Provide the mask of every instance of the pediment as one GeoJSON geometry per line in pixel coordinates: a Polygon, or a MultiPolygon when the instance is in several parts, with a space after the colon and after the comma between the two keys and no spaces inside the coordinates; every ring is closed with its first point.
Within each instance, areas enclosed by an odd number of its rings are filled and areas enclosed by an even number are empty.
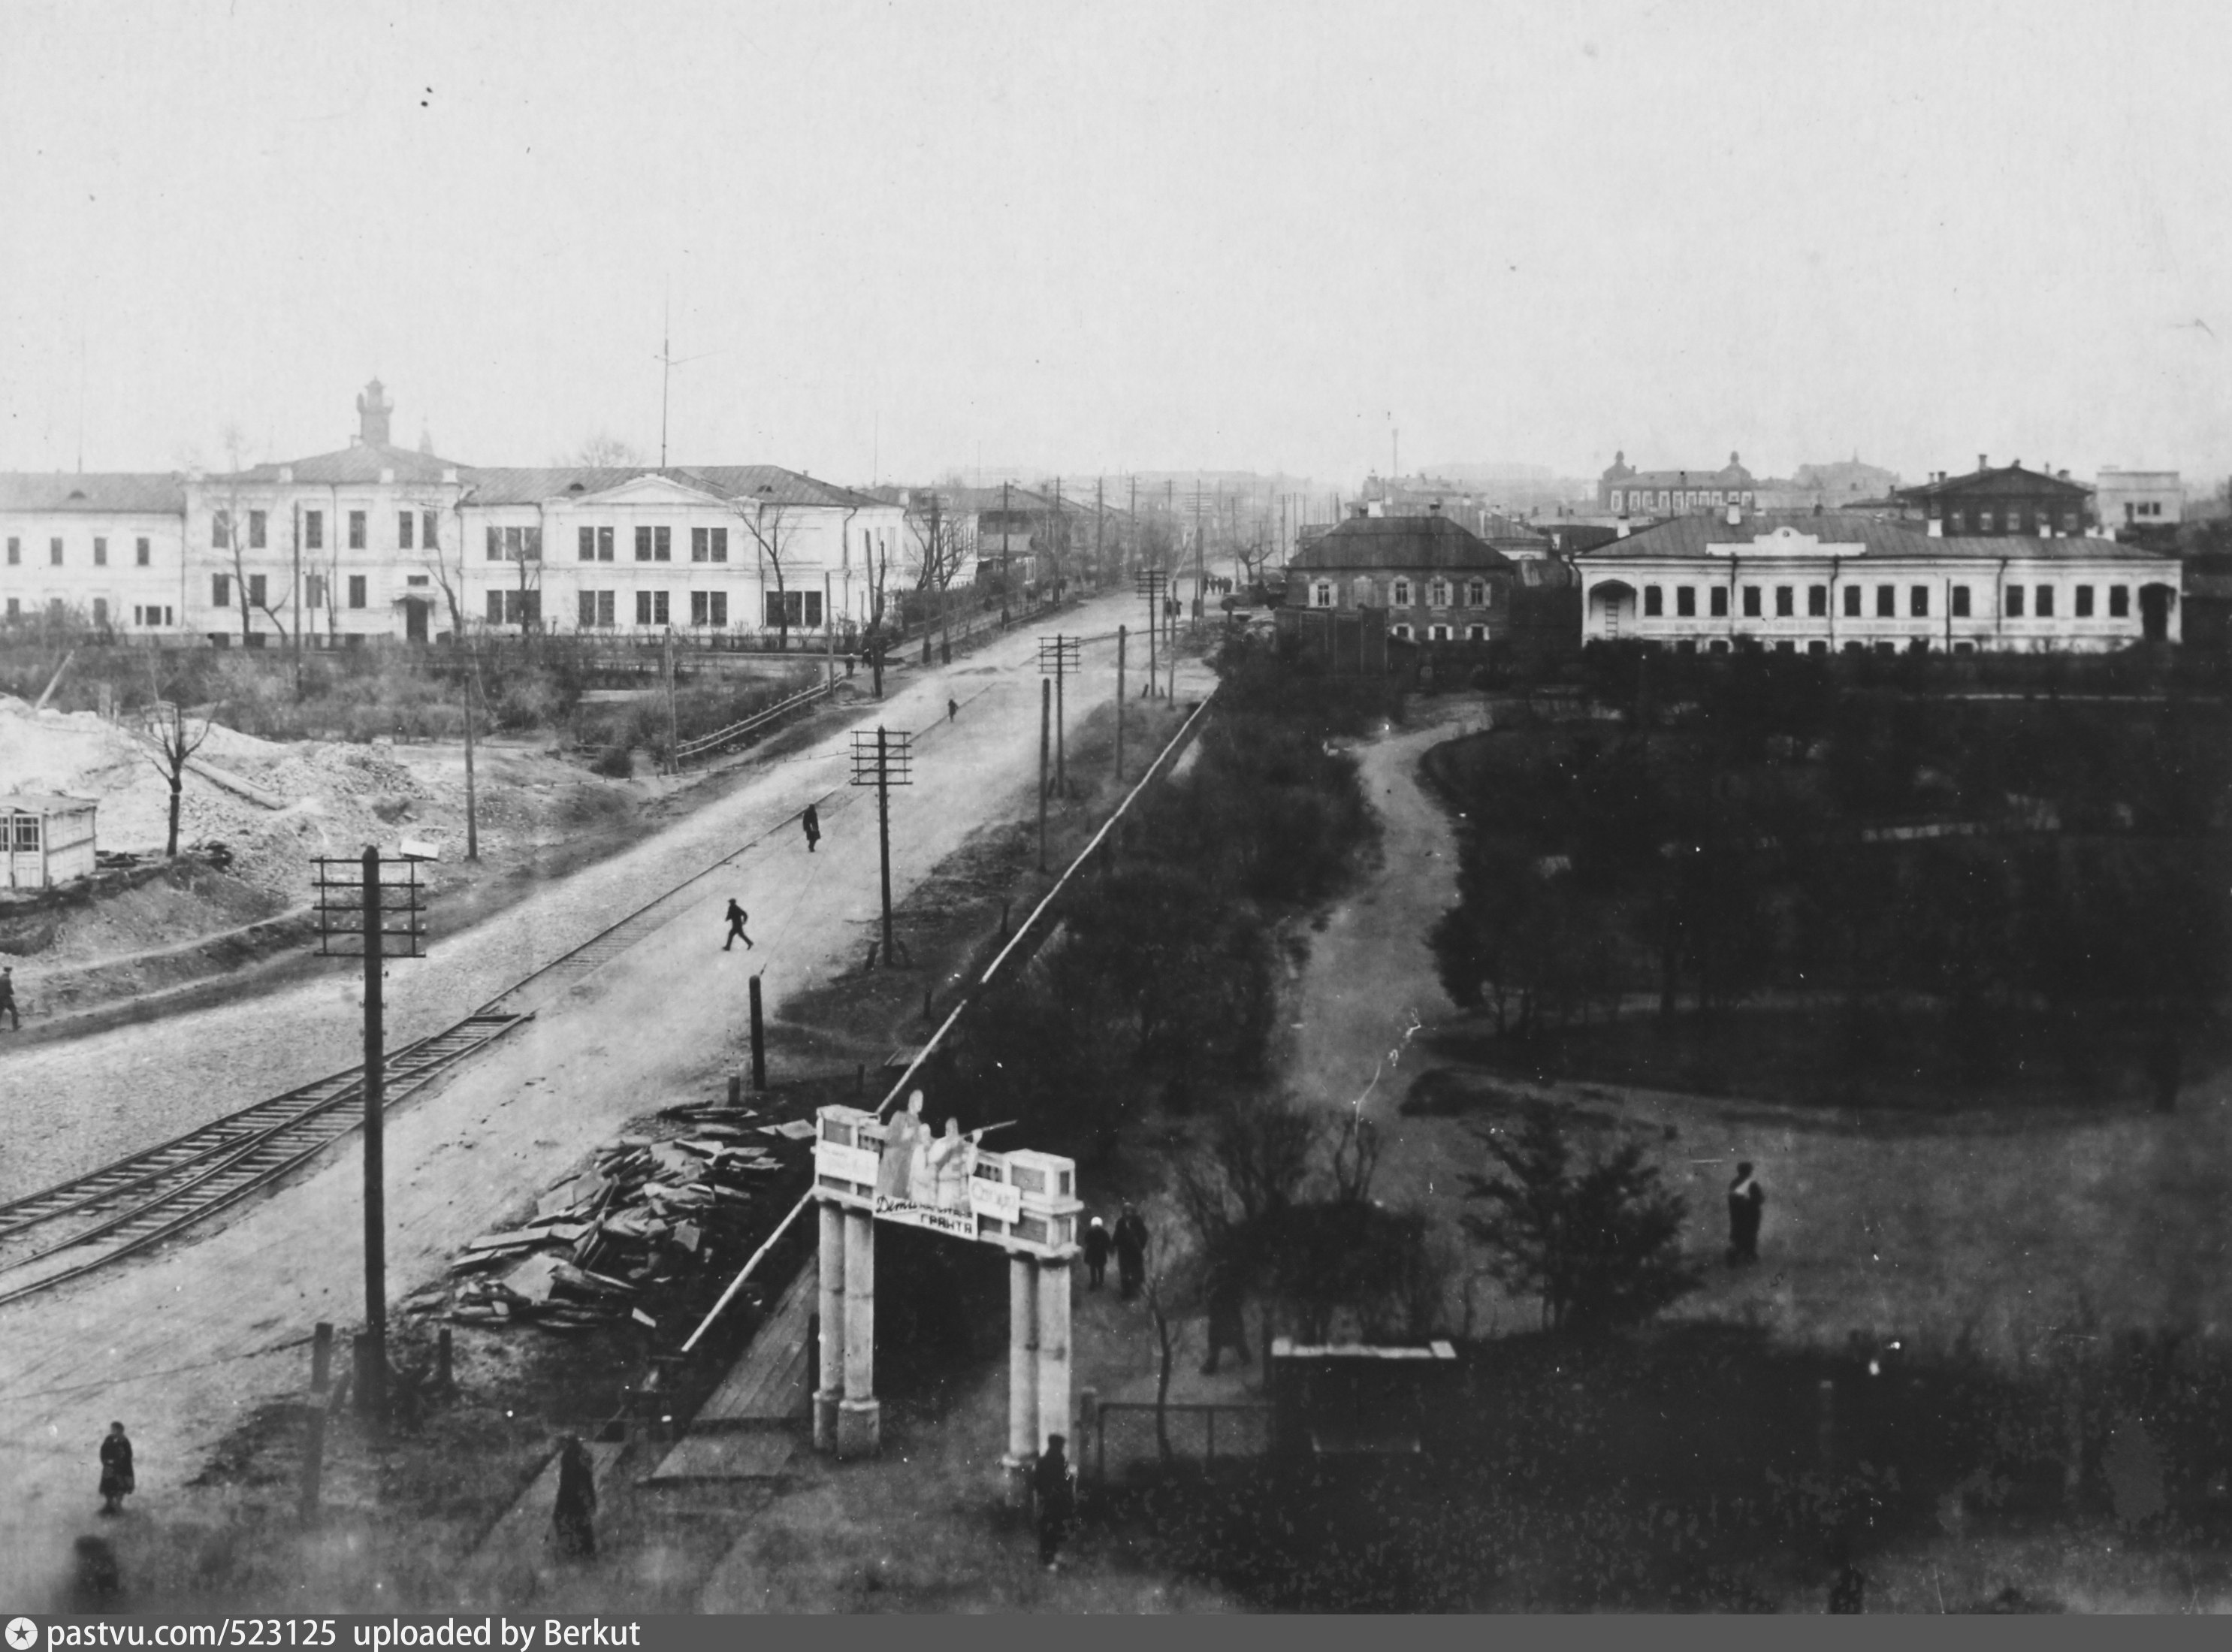
{"type": "Polygon", "coordinates": [[[604,506],[667,507],[685,506],[726,508],[728,502],[719,496],[663,476],[647,474],[633,477],[617,485],[594,492],[566,493],[558,496],[569,502],[584,502],[604,506]]]}

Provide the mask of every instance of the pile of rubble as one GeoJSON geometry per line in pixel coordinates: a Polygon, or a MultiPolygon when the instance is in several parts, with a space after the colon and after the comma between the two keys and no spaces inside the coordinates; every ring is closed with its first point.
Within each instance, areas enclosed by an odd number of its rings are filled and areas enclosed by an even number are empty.
{"type": "Polygon", "coordinates": [[[599,1154],[593,1169],[561,1179],[539,1198],[534,1217],[516,1229],[484,1235],[472,1242],[450,1268],[448,1318],[457,1322],[488,1325],[527,1322],[552,1331],[574,1332],[627,1317],[655,1332],[661,1309],[694,1299],[693,1286],[742,1265],[803,1194],[810,1178],[813,1124],[807,1121],[768,1123],[749,1109],[714,1105],[668,1109],[657,1117],[678,1132],[669,1139],[628,1135],[599,1154]]]}

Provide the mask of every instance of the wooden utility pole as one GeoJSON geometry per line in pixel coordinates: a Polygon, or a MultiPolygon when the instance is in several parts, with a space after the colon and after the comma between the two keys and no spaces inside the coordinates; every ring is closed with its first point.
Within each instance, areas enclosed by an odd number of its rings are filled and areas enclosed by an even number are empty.
{"type": "Polygon", "coordinates": [[[363,1215],[367,1332],[369,1346],[359,1396],[360,1408],[380,1429],[386,1417],[386,1286],[384,1233],[384,1000],[381,969],[383,953],[381,920],[380,858],[377,848],[367,845],[362,854],[365,975],[363,1215]]]}
{"type": "Polygon", "coordinates": [[[1039,845],[1039,869],[1042,873],[1048,871],[1048,774],[1050,753],[1053,684],[1042,677],[1038,826],[1039,845]]]}
{"type": "Polygon", "coordinates": [[[897,967],[892,896],[889,815],[889,790],[892,786],[912,784],[912,736],[909,733],[892,731],[879,724],[871,735],[865,730],[853,734],[852,785],[874,787],[877,790],[882,916],[882,957],[886,968],[897,967]]]}
{"type": "Polygon", "coordinates": [[[1002,624],[1003,631],[1009,622],[1011,573],[1010,567],[1011,548],[1011,519],[1009,512],[1009,483],[1003,479],[1002,489],[1002,507],[1001,516],[1002,564],[1002,624]]]}
{"type": "Polygon", "coordinates": [[[1126,676],[1126,628],[1120,624],[1117,633],[1118,647],[1117,675],[1118,682],[1115,711],[1115,779],[1119,784],[1124,777],[1123,757],[1126,676]]]}
{"type": "Polygon", "coordinates": [[[666,629],[664,641],[665,669],[669,725],[668,766],[670,772],[678,771],[678,761],[676,753],[678,742],[676,684],[675,638],[672,624],[666,629]]]}
{"type": "Polygon", "coordinates": [[[466,860],[477,863],[478,858],[475,760],[475,735],[473,709],[473,691],[477,680],[477,660],[471,644],[464,638],[457,639],[467,649],[467,667],[464,684],[464,755],[466,815],[466,860]]]}

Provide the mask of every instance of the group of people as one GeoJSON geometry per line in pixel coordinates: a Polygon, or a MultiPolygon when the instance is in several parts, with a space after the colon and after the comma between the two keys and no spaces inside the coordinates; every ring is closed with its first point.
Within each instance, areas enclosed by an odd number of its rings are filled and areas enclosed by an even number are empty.
{"type": "Polygon", "coordinates": [[[1148,1229],[1133,1204],[1126,1202],[1113,1233],[1098,1216],[1091,1218],[1081,1240],[1088,1277],[1088,1288],[1098,1290],[1103,1284],[1108,1259],[1113,1251],[1118,1262],[1120,1296],[1126,1300],[1135,1298],[1144,1283],[1148,1229]]]}

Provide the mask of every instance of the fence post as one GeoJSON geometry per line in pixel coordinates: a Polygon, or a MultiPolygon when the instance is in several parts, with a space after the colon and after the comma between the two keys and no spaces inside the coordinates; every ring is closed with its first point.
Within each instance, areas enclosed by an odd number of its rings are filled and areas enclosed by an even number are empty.
{"type": "Polygon", "coordinates": [[[314,1331],[312,1383],[313,1392],[325,1392],[330,1379],[334,1327],[329,1322],[317,1322],[314,1331]]]}
{"type": "Polygon", "coordinates": [[[318,1513],[321,1487],[322,1454],[326,1421],[326,1407],[315,1404],[306,1408],[306,1429],[299,1486],[299,1516],[305,1525],[314,1521],[318,1513]]]}

